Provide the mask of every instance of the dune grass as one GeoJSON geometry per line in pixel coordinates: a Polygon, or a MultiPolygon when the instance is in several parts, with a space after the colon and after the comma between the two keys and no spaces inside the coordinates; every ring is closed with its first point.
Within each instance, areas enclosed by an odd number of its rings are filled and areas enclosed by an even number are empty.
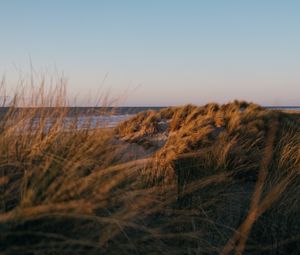
{"type": "Polygon", "coordinates": [[[84,129],[77,129],[79,115],[73,114],[72,122],[66,125],[65,118],[69,115],[64,84],[60,82],[50,90],[40,85],[37,90],[21,90],[8,102],[4,95],[2,105],[7,107],[0,120],[0,254],[7,254],[288,254],[298,254],[300,250],[300,205],[299,201],[300,189],[300,125],[299,115],[267,110],[255,104],[237,101],[223,105],[211,104],[200,107],[189,105],[141,113],[113,129],[91,127],[91,119],[87,118],[84,129]]]}

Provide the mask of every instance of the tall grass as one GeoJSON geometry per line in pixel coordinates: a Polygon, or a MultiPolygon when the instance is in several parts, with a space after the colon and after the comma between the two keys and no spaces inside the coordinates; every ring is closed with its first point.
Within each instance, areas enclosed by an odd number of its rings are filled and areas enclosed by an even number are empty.
{"type": "Polygon", "coordinates": [[[71,114],[68,106],[65,80],[61,79],[55,85],[49,88],[43,79],[38,86],[25,86],[12,97],[6,97],[4,81],[1,88],[4,110],[0,122],[0,253],[7,254],[222,254],[298,254],[300,229],[299,206],[300,141],[298,116],[266,110],[256,105],[243,102],[235,102],[224,105],[211,104],[201,107],[189,106],[164,109],[158,112],[141,113],[114,129],[103,128],[102,123],[95,127],[90,118],[85,119],[84,128],[78,128],[79,113],[72,112],[72,121],[67,124],[65,120],[71,114]],[[159,137],[163,132],[164,143],[153,143],[153,138],[159,137]]]}

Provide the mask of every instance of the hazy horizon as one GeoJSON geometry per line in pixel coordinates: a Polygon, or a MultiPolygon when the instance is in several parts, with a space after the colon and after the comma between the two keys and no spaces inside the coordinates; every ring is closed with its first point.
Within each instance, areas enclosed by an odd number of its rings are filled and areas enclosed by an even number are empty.
{"type": "Polygon", "coordinates": [[[111,95],[125,98],[123,106],[163,106],[188,104],[204,104],[210,102],[222,103],[236,99],[242,99],[269,106],[300,106],[300,36],[298,32],[300,23],[300,2],[290,0],[242,1],[235,0],[187,1],[139,1],[95,0],[83,1],[57,0],[47,1],[29,0],[25,1],[5,0],[0,3],[2,13],[0,20],[1,35],[0,60],[0,73],[6,76],[9,85],[12,89],[20,74],[20,70],[25,73],[29,70],[31,61],[36,71],[54,73],[63,71],[68,81],[68,88],[72,96],[77,95],[79,105],[89,104],[85,99],[98,93],[100,87],[104,91],[111,89],[111,95]]]}

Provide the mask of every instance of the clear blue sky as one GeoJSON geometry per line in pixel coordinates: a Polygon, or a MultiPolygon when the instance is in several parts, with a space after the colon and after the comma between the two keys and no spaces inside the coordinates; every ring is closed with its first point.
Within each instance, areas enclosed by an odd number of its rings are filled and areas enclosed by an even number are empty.
{"type": "Polygon", "coordinates": [[[69,80],[69,91],[78,94],[84,105],[84,95],[96,93],[106,74],[105,87],[111,87],[113,94],[129,93],[125,105],[174,105],[188,103],[200,104],[212,101],[224,102],[238,98],[252,101],[267,105],[300,105],[300,1],[292,0],[138,0],[0,0],[0,73],[5,73],[11,77],[17,76],[16,67],[26,70],[29,65],[29,55],[36,69],[57,68],[65,73],[69,80]]]}

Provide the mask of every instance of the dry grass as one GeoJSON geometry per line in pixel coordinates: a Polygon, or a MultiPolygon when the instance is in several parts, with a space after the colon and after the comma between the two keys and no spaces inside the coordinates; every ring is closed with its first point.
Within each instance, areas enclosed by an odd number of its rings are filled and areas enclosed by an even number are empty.
{"type": "MultiPolygon", "coordinates": [[[[218,252],[225,254],[235,253],[240,254],[248,249],[246,245],[247,241],[255,243],[257,251],[251,250],[250,254],[260,254],[260,247],[266,253],[263,245],[268,245],[270,254],[285,252],[286,247],[277,247],[277,243],[285,243],[284,238],[294,240],[289,247],[294,247],[289,252],[297,254],[299,247],[295,244],[294,235],[299,236],[299,219],[295,216],[299,211],[300,207],[295,205],[299,194],[300,148],[300,136],[299,115],[264,109],[258,105],[235,101],[224,105],[211,104],[200,107],[189,105],[183,107],[166,109],[157,113],[142,113],[131,120],[122,123],[117,131],[119,136],[127,141],[146,145],[154,139],[161,130],[146,129],[149,125],[147,116],[151,116],[152,126],[160,126],[162,121],[168,123],[168,128],[163,131],[167,136],[162,147],[156,150],[153,160],[149,164],[145,172],[152,184],[159,185],[163,183],[177,185],[179,207],[198,207],[199,198],[203,197],[211,202],[215,208],[213,213],[209,217],[214,223],[220,216],[221,222],[226,228],[218,231],[224,236],[215,243],[219,248],[218,252]],[[221,186],[211,186],[209,190],[202,191],[198,184],[198,180],[203,181],[208,178],[222,176],[224,173],[226,177],[221,186]],[[277,209],[278,204],[288,204],[294,208],[290,211],[285,208],[277,209]],[[272,239],[273,244],[268,243],[270,235],[264,228],[269,229],[274,235],[272,239]],[[287,222],[284,227],[280,226],[279,221],[287,222]],[[279,228],[276,234],[272,228],[279,228]],[[293,222],[295,227],[287,226],[293,222]],[[225,246],[221,248],[223,241],[225,246]]],[[[207,229],[202,226],[202,231],[214,232],[211,226],[207,229]]],[[[213,241],[212,234],[206,241],[213,241]]]]}
{"type": "Polygon", "coordinates": [[[123,123],[115,129],[89,128],[94,125],[88,117],[83,129],[77,129],[79,115],[73,115],[73,122],[66,124],[65,119],[69,115],[64,81],[60,80],[58,84],[48,91],[43,84],[36,90],[20,90],[10,102],[4,100],[1,104],[9,107],[1,116],[0,129],[0,254],[205,254],[299,254],[300,214],[299,198],[300,192],[299,174],[300,170],[300,132],[299,115],[265,110],[257,105],[238,101],[223,105],[211,104],[200,107],[190,105],[142,113],[123,123]],[[19,108],[29,104],[31,108],[19,108]]]}

